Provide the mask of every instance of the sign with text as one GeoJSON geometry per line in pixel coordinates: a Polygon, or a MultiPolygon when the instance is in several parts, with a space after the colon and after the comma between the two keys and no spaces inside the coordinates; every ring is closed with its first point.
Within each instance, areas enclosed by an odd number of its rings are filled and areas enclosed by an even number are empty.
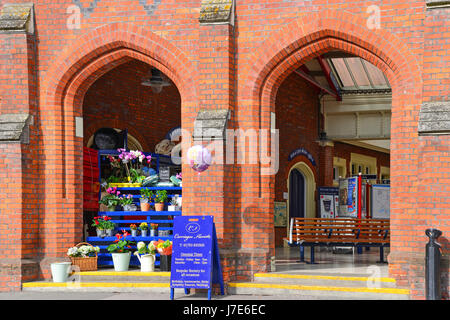
{"type": "Polygon", "coordinates": [[[173,246],[170,283],[171,288],[209,288],[211,283],[212,260],[213,240],[213,216],[174,216],[173,242],[173,246]]]}

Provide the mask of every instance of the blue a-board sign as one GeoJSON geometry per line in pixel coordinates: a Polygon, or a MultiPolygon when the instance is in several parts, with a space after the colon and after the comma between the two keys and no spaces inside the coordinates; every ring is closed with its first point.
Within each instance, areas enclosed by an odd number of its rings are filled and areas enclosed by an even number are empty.
{"type": "Polygon", "coordinates": [[[213,216],[174,216],[170,284],[172,300],[175,288],[184,288],[187,294],[190,288],[208,289],[208,299],[211,299],[211,293],[212,283],[218,283],[221,287],[221,292],[223,296],[223,280],[220,265],[220,259],[217,242],[215,227],[213,220],[213,216]]]}

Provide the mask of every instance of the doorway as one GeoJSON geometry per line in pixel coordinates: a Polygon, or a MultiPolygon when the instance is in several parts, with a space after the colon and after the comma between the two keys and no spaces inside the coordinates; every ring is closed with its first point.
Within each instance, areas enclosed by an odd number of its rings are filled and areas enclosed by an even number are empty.
{"type": "Polygon", "coordinates": [[[306,209],[306,198],[305,200],[306,189],[305,178],[301,172],[297,169],[293,169],[290,174],[289,179],[289,220],[295,217],[299,217],[304,218],[306,209]]]}

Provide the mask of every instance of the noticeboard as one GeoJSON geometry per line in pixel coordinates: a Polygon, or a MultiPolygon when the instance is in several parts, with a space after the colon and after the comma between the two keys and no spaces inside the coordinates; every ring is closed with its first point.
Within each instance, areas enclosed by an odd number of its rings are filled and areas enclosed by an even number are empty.
{"type": "Polygon", "coordinates": [[[213,283],[219,283],[223,289],[223,282],[220,264],[216,234],[212,216],[174,216],[173,239],[170,282],[171,294],[171,299],[173,299],[173,289],[178,288],[191,289],[189,288],[205,289],[209,289],[209,293],[208,298],[210,298],[210,291],[213,283]]]}
{"type": "Polygon", "coordinates": [[[371,208],[372,218],[383,219],[390,219],[390,185],[373,185],[371,189],[371,208]]]}
{"type": "Polygon", "coordinates": [[[318,187],[319,201],[320,218],[335,218],[337,215],[338,205],[339,197],[338,199],[339,192],[339,188],[333,187],[318,187]]]}

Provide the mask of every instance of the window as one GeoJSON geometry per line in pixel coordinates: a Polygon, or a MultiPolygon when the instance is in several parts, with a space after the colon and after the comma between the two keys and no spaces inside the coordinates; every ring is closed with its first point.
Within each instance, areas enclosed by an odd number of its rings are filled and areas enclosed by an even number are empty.
{"type": "Polygon", "coordinates": [[[360,154],[355,153],[351,153],[351,162],[352,176],[355,176],[359,174],[359,173],[364,174],[377,174],[377,163],[376,158],[360,154]]]}
{"type": "Polygon", "coordinates": [[[336,157],[334,157],[333,160],[333,184],[334,186],[338,186],[339,184],[339,177],[345,178],[347,173],[346,172],[346,160],[342,158],[336,157]]]}

